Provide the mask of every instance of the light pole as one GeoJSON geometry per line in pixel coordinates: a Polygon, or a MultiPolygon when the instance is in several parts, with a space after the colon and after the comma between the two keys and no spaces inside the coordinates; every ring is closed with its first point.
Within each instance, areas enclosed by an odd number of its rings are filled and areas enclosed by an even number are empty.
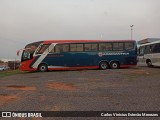
{"type": "Polygon", "coordinates": [[[131,39],[132,41],[132,37],[133,27],[134,25],[130,25],[131,31],[131,39]]]}

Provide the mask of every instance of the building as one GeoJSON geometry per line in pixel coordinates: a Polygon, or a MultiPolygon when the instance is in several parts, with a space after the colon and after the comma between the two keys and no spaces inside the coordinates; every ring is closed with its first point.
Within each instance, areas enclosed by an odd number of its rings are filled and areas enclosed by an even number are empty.
{"type": "Polygon", "coordinates": [[[142,40],[141,40],[137,42],[138,44],[139,45],[152,42],[156,41],[160,41],[160,38],[147,38],[142,40]]]}
{"type": "Polygon", "coordinates": [[[13,69],[18,69],[20,65],[20,61],[8,61],[8,66],[11,68],[9,69],[15,70],[13,69]]]}
{"type": "Polygon", "coordinates": [[[6,62],[2,63],[0,63],[0,66],[8,66],[8,63],[6,62]]]}

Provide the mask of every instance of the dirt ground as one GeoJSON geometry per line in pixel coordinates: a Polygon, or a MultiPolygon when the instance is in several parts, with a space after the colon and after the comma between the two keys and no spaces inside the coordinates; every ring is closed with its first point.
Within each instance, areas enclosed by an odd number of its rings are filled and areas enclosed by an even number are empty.
{"type": "MultiPolygon", "coordinates": [[[[136,67],[124,69],[120,69],[112,70],[114,69],[100,70],[91,70],[69,71],[52,71],[43,73],[39,72],[31,72],[4,77],[0,78],[0,111],[160,111],[160,68],[150,68],[143,66],[136,66],[136,67]]],[[[105,119],[103,118],[83,118],[84,119],[105,119]]],[[[141,119],[159,119],[157,118],[138,118],[141,119]]],[[[132,119],[135,118],[119,118],[125,120],[132,119]]],[[[106,118],[112,120],[119,119],[117,118],[106,118]]],[[[75,118],[64,118],[60,118],[63,119],[75,119],[75,118]]],[[[43,118],[37,118],[37,120],[41,119],[43,118]]],[[[23,117],[22,120],[26,120],[23,117]]],[[[50,118],[44,118],[47,119],[52,119],[50,118]]],[[[56,119],[61,119],[59,118],[53,118],[56,119]]],[[[82,119],[80,118],[76,118],[77,119],[82,119]]]]}

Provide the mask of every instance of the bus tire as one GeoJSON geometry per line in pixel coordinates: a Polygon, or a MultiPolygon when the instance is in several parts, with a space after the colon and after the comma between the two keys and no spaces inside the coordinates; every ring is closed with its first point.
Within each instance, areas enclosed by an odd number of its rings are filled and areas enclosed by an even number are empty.
{"type": "Polygon", "coordinates": [[[105,70],[105,69],[109,68],[109,66],[107,62],[100,62],[99,67],[101,70],[105,70]]]}
{"type": "Polygon", "coordinates": [[[146,63],[148,67],[152,67],[153,66],[151,60],[149,59],[147,59],[146,63]]]}
{"type": "Polygon", "coordinates": [[[113,69],[119,69],[120,67],[120,66],[119,62],[115,61],[114,61],[110,63],[110,67],[113,69]]]}
{"type": "Polygon", "coordinates": [[[44,72],[48,71],[48,66],[45,64],[40,64],[38,68],[38,69],[40,72],[44,72]]]}

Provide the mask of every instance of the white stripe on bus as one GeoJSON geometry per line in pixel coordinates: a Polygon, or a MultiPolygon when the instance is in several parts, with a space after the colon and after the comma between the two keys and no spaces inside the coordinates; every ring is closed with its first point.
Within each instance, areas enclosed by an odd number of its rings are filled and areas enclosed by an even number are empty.
{"type": "Polygon", "coordinates": [[[32,66],[34,68],[38,68],[39,65],[44,59],[53,48],[54,48],[55,44],[51,44],[44,52],[42,55],[41,53],[41,55],[38,59],[32,66]]]}

